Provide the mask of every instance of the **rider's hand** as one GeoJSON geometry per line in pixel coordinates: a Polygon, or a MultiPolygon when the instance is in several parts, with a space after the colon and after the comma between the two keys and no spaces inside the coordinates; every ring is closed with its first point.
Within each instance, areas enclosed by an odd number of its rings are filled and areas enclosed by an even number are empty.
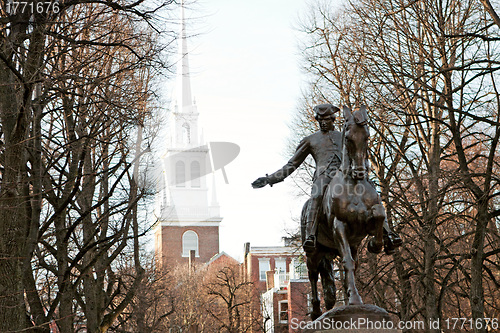
{"type": "Polygon", "coordinates": [[[261,188],[265,186],[270,183],[269,182],[267,175],[266,177],[260,177],[251,184],[253,188],[261,188]]]}

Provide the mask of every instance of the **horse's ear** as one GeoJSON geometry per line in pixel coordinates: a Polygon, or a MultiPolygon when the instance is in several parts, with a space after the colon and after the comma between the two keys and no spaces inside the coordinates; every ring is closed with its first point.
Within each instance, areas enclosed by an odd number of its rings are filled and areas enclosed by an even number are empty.
{"type": "Polygon", "coordinates": [[[351,109],[346,106],[343,106],[343,113],[344,119],[347,123],[352,117],[352,114],[351,109]]]}
{"type": "Polygon", "coordinates": [[[366,107],[367,106],[363,105],[358,109],[360,110],[356,111],[354,115],[356,123],[361,125],[362,124],[366,124],[368,117],[366,107]]]}
{"type": "Polygon", "coordinates": [[[367,112],[367,110],[366,105],[362,105],[359,110],[360,110],[360,111],[362,114],[364,118],[364,119],[368,119],[367,112]]]}
{"type": "Polygon", "coordinates": [[[364,119],[367,120],[368,120],[367,110],[366,105],[362,105],[360,108],[360,112],[362,113],[364,119]]]}

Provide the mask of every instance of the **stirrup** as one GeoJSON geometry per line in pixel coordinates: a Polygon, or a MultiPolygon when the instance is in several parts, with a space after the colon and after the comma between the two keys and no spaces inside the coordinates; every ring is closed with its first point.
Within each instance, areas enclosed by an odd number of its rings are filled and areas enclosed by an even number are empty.
{"type": "Polygon", "coordinates": [[[316,247],[316,237],[312,235],[308,237],[307,238],[303,244],[303,248],[306,253],[310,253],[315,251],[316,247]]]}

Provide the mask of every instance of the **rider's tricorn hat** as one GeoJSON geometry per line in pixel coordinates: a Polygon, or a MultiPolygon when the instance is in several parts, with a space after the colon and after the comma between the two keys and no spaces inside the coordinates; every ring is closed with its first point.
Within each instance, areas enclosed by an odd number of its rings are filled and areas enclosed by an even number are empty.
{"type": "Polygon", "coordinates": [[[314,109],[313,109],[315,113],[315,118],[317,121],[319,117],[334,116],[335,113],[340,111],[341,110],[337,107],[330,104],[322,104],[315,106],[314,109]]]}

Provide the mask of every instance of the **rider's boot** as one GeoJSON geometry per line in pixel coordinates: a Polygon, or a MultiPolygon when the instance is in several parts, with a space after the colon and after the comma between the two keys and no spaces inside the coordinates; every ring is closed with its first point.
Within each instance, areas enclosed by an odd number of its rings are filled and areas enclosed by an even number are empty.
{"type": "Polygon", "coordinates": [[[303,246],[305,252],[309,253],[313,252],[316,248],[316,239],[318,223],[318,218],[319,210],[322,198],[321,196],[316,196],[311,199],[309,207],[306,218],[305,239],[303,246]]]}
{"type": "Polygon", "coordinates": [[[313,222],[311,221],[307,221],[306,224],[306,235],[305,240],[303,244],[303,248],[306,253],[311,253],[315,250],[316,246],[316,237],[314,232],[312,231],[313,227],[313,222]]]}

